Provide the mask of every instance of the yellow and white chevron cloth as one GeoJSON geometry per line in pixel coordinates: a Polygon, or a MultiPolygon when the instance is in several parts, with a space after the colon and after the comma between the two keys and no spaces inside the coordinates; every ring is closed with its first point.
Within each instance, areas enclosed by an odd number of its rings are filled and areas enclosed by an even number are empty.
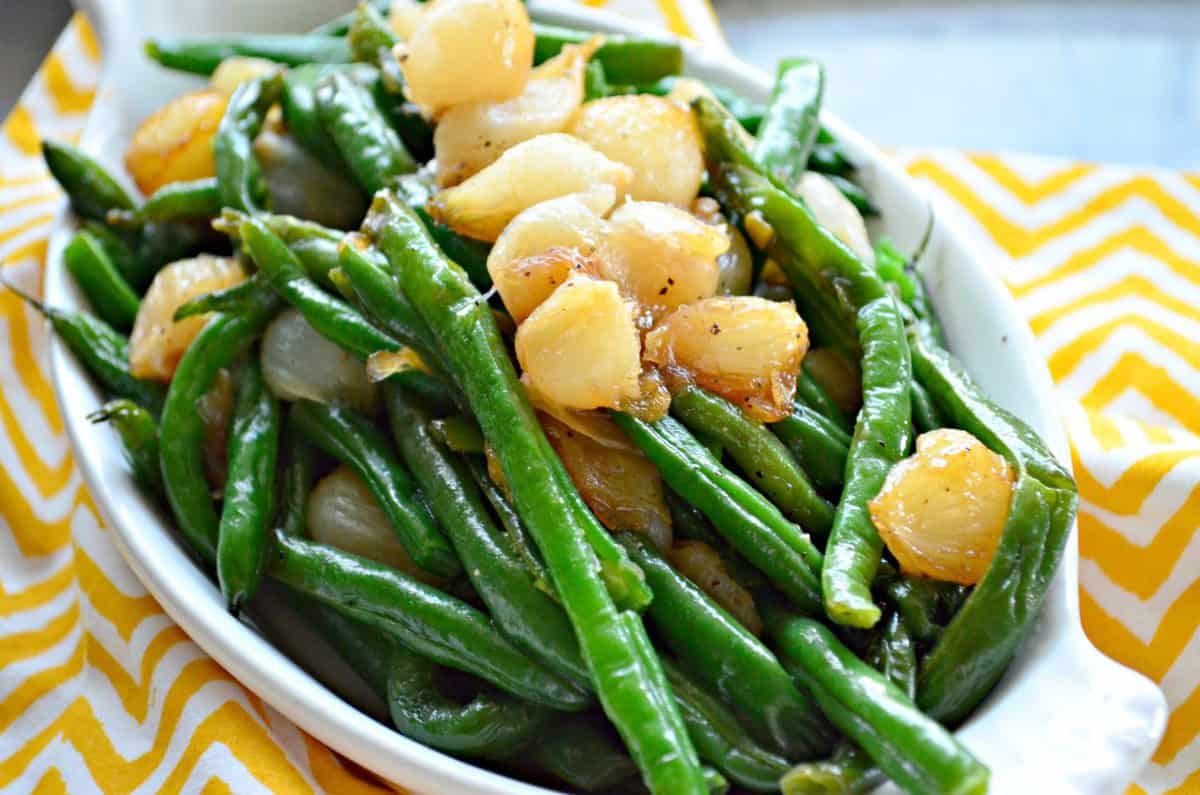
{"type": "MultiPolygon", "coordinates": [[[[1069,429],[1081,494],[1081,593],[1085,629],[1104,652],[1159,681],[1172,705],[1168,733],[1132,793],[1200,793],[1200,517],[1200,177],[1022,157],[905,150],[898,155],[915,176],[929,183],[995,262],[1033,328],[1059,389],[1060,408],[1069,429]]],[[[73,464],[46,370],[44,323],[8,292],[0,290],[0,792],[386,792],[384,785],[310,739],[237,683],[175,626],[122,562],[73,464]]],[[[40,138],[77,138],[94,96],[100,51],[86,20],[74,18],[0,132],[0,261],[5,279],[39,292],[49,226],[63,199],[39,161],[40,138]]],[[[612,0],[611,6],[659,21],[677,32],[720,44],[716,22],[704,0],[612,0]]]]}

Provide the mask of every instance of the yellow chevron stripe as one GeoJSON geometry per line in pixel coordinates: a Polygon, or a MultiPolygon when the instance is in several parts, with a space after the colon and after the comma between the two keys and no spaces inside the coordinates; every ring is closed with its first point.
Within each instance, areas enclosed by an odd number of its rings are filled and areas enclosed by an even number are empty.
{"type": "Polygon", "coordinates": [[[24,155],[33,156],[38,154],[40,147],[40,137],[37,132],[33,117],[24,105],[18,104],[12,111],[0,129],[0,134],[24,155]]]}
{"type": "Polygon", "coordinates": [[[1193,432],[1200,428],[1200,400],[1174,380],[1166,369],[1153,364],[1137,353],[1124,354],[1104,377],[1080,399],[1084,405],[1100,408],[1106,407],[1121,394],[1127,391],[1136,392],[1161,411],[1175,416],[1182,426],[1193,432]]]}
{"type": "Polygon", "coordinates": [[[272,792],[313,793],[312,788],[287,757],[278,744],[271,739],[240,705],[227,702],[203,721],[192,735],[183,757],[175,767],[160,791],[165,794],[180,792],[202,754],[213,744],[219,743],[227,748],[251,773],[258,782],[272,792]]]}
{"type": "Polygon", "coordinates": [[[34,790],[35,795],[68,795],[69,791],[66,784],[60,772],[56,769],[49,769],[36,784],[34,790]]]}
{"type": "Polygon", "coordinates": [[[56,111],[61,114],[76,114],[86,112],[95,99],[95,90],[91,88],[79,88],[74,85],[61,57],[53,52],[42,65],[42,74],[56,111]]]}
{"type": "Polygon", "coordinates": [[[1139,176],[1095,194],[1082,206],[1046,224],[1029,229],[1012,222],[984,201],[959,177],[932,159],[920,159],[909,165],[910,173],[929,180],[972,214],[989,233],[1000,247],[1014,257],[1027,256],[1051,241],[1075,230],[1104,213],[1112,211],[1131,199],[1140,198],[1153,205],[1176,225],[1196,236],[1200,236],[1200,217],[1164,190],[1151,177],[1139,176]]]}
{"type": "Polygon", "coordinates": [[[117,694],[126,712],[139,722],[145,721],[153,693],[151,686],[153,673],[164,656],[180,643],[190,643],[190,638],[177,626],[172,624],[156,635],[147,646],[140,663],[139,678],[134,680],[111,654],[89,634],[87,649],[89,665],[104,675],[117,694]]]}
{"type": "Polygon", "coordinates": [[[54,217],[52,213],[46,213],[29,219],[0,232],[0,245],[30,231],[47,225],[52,221],[54,217]]]}
{"type": "Polygon", "coordinates": [[[1063,318],[1085,309],[1105,305],[1122,298],[1137,297],[1156,303],[1166,311],[1200,323],[1200,308],[1169,294],[1148,278],[1140,275],[1131,275],[1103,289],[1082,295],[1074,300],[1047,310],[1029,318],[1030,327],[1039,335],[1063,318]]]}
{"type": "Polygon", "coordinates": [[[677,0],[654,0],[666,20],[668,28],[672,33],[682,37],[694,39],[695,35],[683,12],[677,0]]]}
{"type": "Polygon", "coordinates": [[[163,613],[160,607],[151,595],[132,597],[120,591],[104,573],[81,548],[75,547],[76,575],[81,589],[95,610],[113,625],[121,637],[127,641],[131,638],[133,632],[145,619],[163,613]]]}
{"type": "Polygon", "coordinates": [[[101,58],[100,46],[94,30],[86,17],[81,14],[75,14],[67,27],[77,35],[84,55],[88,60],[98,64],[101,58]]]}
{"type": "Polygon", "coordinates": [[[7,471],[0,467],[0,515],[12,530],[13,537],[22,555],[32,557],[47,555],[60,549],[70,542],[70,514],[55,522],[44,522],[39,519],[7,471]]]}
{"type": "Polygon", "coordinates": [[[1075,276],[1085,272],[1119,251],[1128,249],[1156,259],[1180,277],[1200,285],[1200,262],[1186,258],[1173,250],[1155,234],[1146,227],[1138,225],[1123,230],[1107,238],[1094,247],[1082,250],[1073,255],[1060,267],[1035,279],[1010,286],[1013,294],[1019,298],[1069,276],[1075,276]]]}
{"type": "Polygon", "coordinates": [[[1078,453],[1078,449],[1073,448],[1073,466],[1081,497],[1091,503],[1104,506],[1106,510],[1120,516],[1131,516],[1137,513],[1146,499],[1166,474],[1181,462],[1200,457],[1200,449],[1156,451],[1140,459],[1137,465],[1126,470],[1111,487],[1107,487],[1094,477],[1078,453]]]}
{"type": "Polygon", "coordinates": [[[1085,630],[1094,643],[1109,656],[1141,672],[1156,681],[1160,681],[1200,626],[1200,580],[1197,580],[1168,608],[1150,642],[1144,643],[1098,604],[1086,589],[1081,589],[1081,610],[1085,630]]]}
{"type": "Polygon", "coordinates": [[[1177,705],[1170,715],[1164,736],[1152,759],[1155,764],[1162,765],[1170,764],[1174,759],[1200,732],[1200,686],[1197,686],[1184,701],[1177,705]]]}
{"type": "Polygon", "coordinates": [[[393,792],[402,795],[410,795],[409,791],[397,786],[389,784],[378,779],[370,772],[352,763],[347,763],[352,769],[341,763],[338,756],[306,734],[303,734],[307,755],[309,769],[320,787],[327,792],[349,795],[379,795],[383,792],[393,792]]]}
{"type": "Polygon", "coordinates": [[[1021,201],[1029,206],[1065,192],[1086,177],[1096,172],[1099,167],[1093,164],[1071,164],[1061,170],[1039,180],[1030,181],[1007,165],[1003,159],[994,155],[979,153],[967,155],[970,162],[1021,201]]]}
{"type": "Polygon", "coordinates": [[[0,636],[4,642],[0,646],[0,675],[5,666],[40,655],[60,643],[74,630],[79,619],[79,605],[74,601],[64,612],[56,616],[38,629],[0,636]]]}
{"type": "Polygon", "coordinates": [[[1087,510],[1079,513],[1080,540],[1080,555],[1097,563],[1108,578],[1123,589],[1144,600],[1154,595],[1179,563],[1196,529],[1196,517],[1200,515],[1200,484],[1191,491],[1182,507],[1162,525],[1148,546],[1140,546],[1131,542],[1120,532],[1108,526],[1087,510]],[[1138,565],[1129,565],[1135,559],[1138,565]]]}
{"type": "MultiPolygon", "coordinates": [[[[39,326],[38,332],[39,336],[43,333],[43,321],[37,316],[30,321],[19,299],[12,293],[6,290],[0,290],[0,316],[7,320],[11,343],[11,364],[26,392],[37,405],[51,432],[57,435],[65,432],[51,383],[45,376],[34,355],[35,347],[31,338],[31,322],[39,326]]],[[[35,249],[45,252],[45,240],[35,249]]]]}
{"type": "Polygon", "coordinates": [[[31,175],[12,177],[5,177],[0,173],[0,190],[14,188],[27,187],[31,185],[44,184],[48,187],[53,187],[54,183],[48,172],[43,169],[42,173],[31,175]]]}
{"type": "Polygon", "coordinates": [[[1118,448],[1123,445],[1124,439],[1119,426],[1113,418],[1096,411],[1087,411],[1086,416],[1091,434],[1098,445],[1105,451],[1110,451],[1118,448]]]}
{"type": "Polygon", "coordinates": [[[0,583],[0,618],[6,618],[12,615],[35,609],[51,601],[75,585],[75,577],[73,569],[68,565],[55,570],[52,575],[21,591],[7,594],[0,583]]]}
{"type": "Polygon", "coordinates": [[[25,196],[7,203],[0,203],[0,214],[43,203],[49,202],[57,198],[62,194],[54,192],[47,192],[25,196]]]}
{"type": "MultiPolygon", "coordinates": [[[[0,703],[0,734],[9,728],[29,707],[61,684],[82,672],[85,660],[84,642],[76,643],[75,650],[69,659],[56,667],[42,669],[27,678],[0,703]]],[[[0,774],[0,786],[4,783],[2,774],[0,774]]]]}
{"type": "MultiPolygon", "coordinates": [[[[47,744],[54,740],[65,741],[84,756],[102,792],[132,792],[159,768],[163,761],[182,713],[202,688],[212,682],[228,680],[228,675],[210,659],[199,659],[187,664],[170,686],[163,700],[162,715],[154,731],[153,746],[143,755],[127,760],[113,746],[103,724],[85,699],[77,699],[49,726],[11,757],[0,764],[0,787],[17,777],[47,744]]],[[[177,791],[190,774],[198,758],[213,744],[220,743],[263,785],[276,792],[311,792],[310,788],[264,728],[237,703],[227,702],[204,719],[189,739],[187,747],[160,791],[177,791]]],[[[7,714],[0,710],[0,720],[7,714]]]]}

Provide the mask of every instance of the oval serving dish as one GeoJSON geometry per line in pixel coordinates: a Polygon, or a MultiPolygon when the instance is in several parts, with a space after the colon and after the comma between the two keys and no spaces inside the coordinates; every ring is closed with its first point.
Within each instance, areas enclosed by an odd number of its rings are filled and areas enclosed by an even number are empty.
{"type": "MultiPolygon", "coordinates": [[[[551,792],[460,761],[405,738],[371,716],[373,706],[360,683],[332,659],[322,674],[346,685],[334,693],[250,626],[229,616],[216,585],[196,567],[170,529],[167,518],[137,491],[124,463],[119,443],[110,430],[85,420],[101,399],[83,369],[57,340],[51,345],[51,369],[61,409],[81,472],[127,562],[169,615],[208,653],[250,689],[307,732],[354,761],[413,792],[476,795],[528,795],[551,792]]],[[[1080,623],[1077,592],[1078,553],[1074,533],[1037,625],[1002,681],[957,734],[993,772],[992,792],[1116,793],[1129,783],[1149,757],[1164,729],[1166,706],[1160,691],[1148,680],[1102,656],[1085,638],[1080,623]]],[[[873,146],[830,113],[822,119],[860,166],[858,178],[882,212],[870,232],[890,237],[902,252],[915,251],[931,222],[933,232],[919,266],[955,353],[986,392],[1037,430],[1060,459],[1069,462],[1067,441],[1055,413],[1051,381],[1027,326],[1002,284],[962,236],[934,212],[917,185],[873,146]]],[[[147,36],[228,32],[305,30],[350,5],[316,0],[201,0],[170,4],[149,0],[80,0],[99,30],[107,58],[103,80],[81,146],[107,165],[117,167],[134,127],[152,110],[191,85],[189,78],[161,70],[143,57],[141,43],[147,36]]],[[[771,78],[714,49],[685,42],[686,71],[760,101],[767,99],[771,78]]],[[[541,21],[603,31],[656,34],[641,25],[580,6],[530,1],[531,14],[541,21]]],[[[44,297],[53,305],[78,306],[85,302],[63,267],[60,255],[72,223],[65,211],[51,239],[44,297]]],[[[288,620],[283,608],[270,607],[255,618],[266,631],[288,620]]],[[[320,648],[320,641],[288,629],[292,647],[320,648]]]]}

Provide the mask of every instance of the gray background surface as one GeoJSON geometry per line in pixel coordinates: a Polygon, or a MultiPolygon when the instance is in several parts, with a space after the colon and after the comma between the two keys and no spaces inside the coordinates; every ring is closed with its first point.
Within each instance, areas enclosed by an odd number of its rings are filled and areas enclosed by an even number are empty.
{"type": "MultiPolygon", "coordinates": [[[[827,105],[884,146],[939,145],[981,150],[1029,152],[1126,163],[1200,169],[1200,0],[1138,0],[1098,2],[1059,0],[856,0],[715,0],[732,48],[744,59],[768,69],[783,55],[806,54],[823,59],[828,71],[827,105]]],[[[66,0],[0,0],[0,116],[5,115],[70,14],[66,0]]]]}

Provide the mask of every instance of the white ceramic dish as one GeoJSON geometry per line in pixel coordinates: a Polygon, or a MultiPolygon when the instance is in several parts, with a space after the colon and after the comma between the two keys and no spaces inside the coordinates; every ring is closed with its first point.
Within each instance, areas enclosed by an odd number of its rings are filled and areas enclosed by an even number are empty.
{"type": "MultiPolygon", "coordinates": [[[[329,690],[255,631],[226,613],[217,589],[190,560],[169,530],[165,516],[139,494],[128,476],[117,441],[108,429],[91,425],[84,418],[102,399],[84,372],[61,344],[51,348],[51,365],[61,409],[83,474],[128,563],[175,621],[228,671],[300,727],[351,759],[414,792],[474,795],[530,795],[549,792],[459,761],[404,738],[329,690]]],[[[1119,793],[1147,760],[1163,731],[1166,711],[1162,694],[1147,679],[1110,661],[1092,647],[1081,630],[1077,599],[1077,552],[1074,534],[1040,621],[1002,682],[959,732],[960,738],[993,769],[994,793],[1119,793]]],[[[141,40],[152,34],[302,30],[327,18],[348,4],[311,0],[198,0],[166,4],[159,0],[79,0],[99,26],[108,64],[82,147],[116,168],[135,124],[149,112],[196,81],[152,67],[141,54],[141,40]]],[[[955,351],[987,392],[1038,430],[1062,461],[1069,461],[1067,442],[1055,414],[1050,380],[1028,330],[1005,289],[959,233],[938,217],[921,268],[955,351]]],[[[889,235],[903,250],[914,250],[932,212],[918,187],[876,149],[836,118],[824,119],[862,165],[861,177],[883,214],[873,233],[889,235]]],[[[688,45],[686,70],[762,101],[769,91],[770,78],[719,53],[688,45]]],[[[546,21],[608,31],[646,32],[636,25],[583,7],[530,2],[534,15],[546,21]]],[[[83,299],[62,268],[59,255],[71,222],[65,216],[52,237],[45,295],[52,305],[78,306],[83,299]]],[[[267,618],[286,621],[273,609],[267,618]]],[[[833,90],[868,90],[854,85],[833,90]]]]}

